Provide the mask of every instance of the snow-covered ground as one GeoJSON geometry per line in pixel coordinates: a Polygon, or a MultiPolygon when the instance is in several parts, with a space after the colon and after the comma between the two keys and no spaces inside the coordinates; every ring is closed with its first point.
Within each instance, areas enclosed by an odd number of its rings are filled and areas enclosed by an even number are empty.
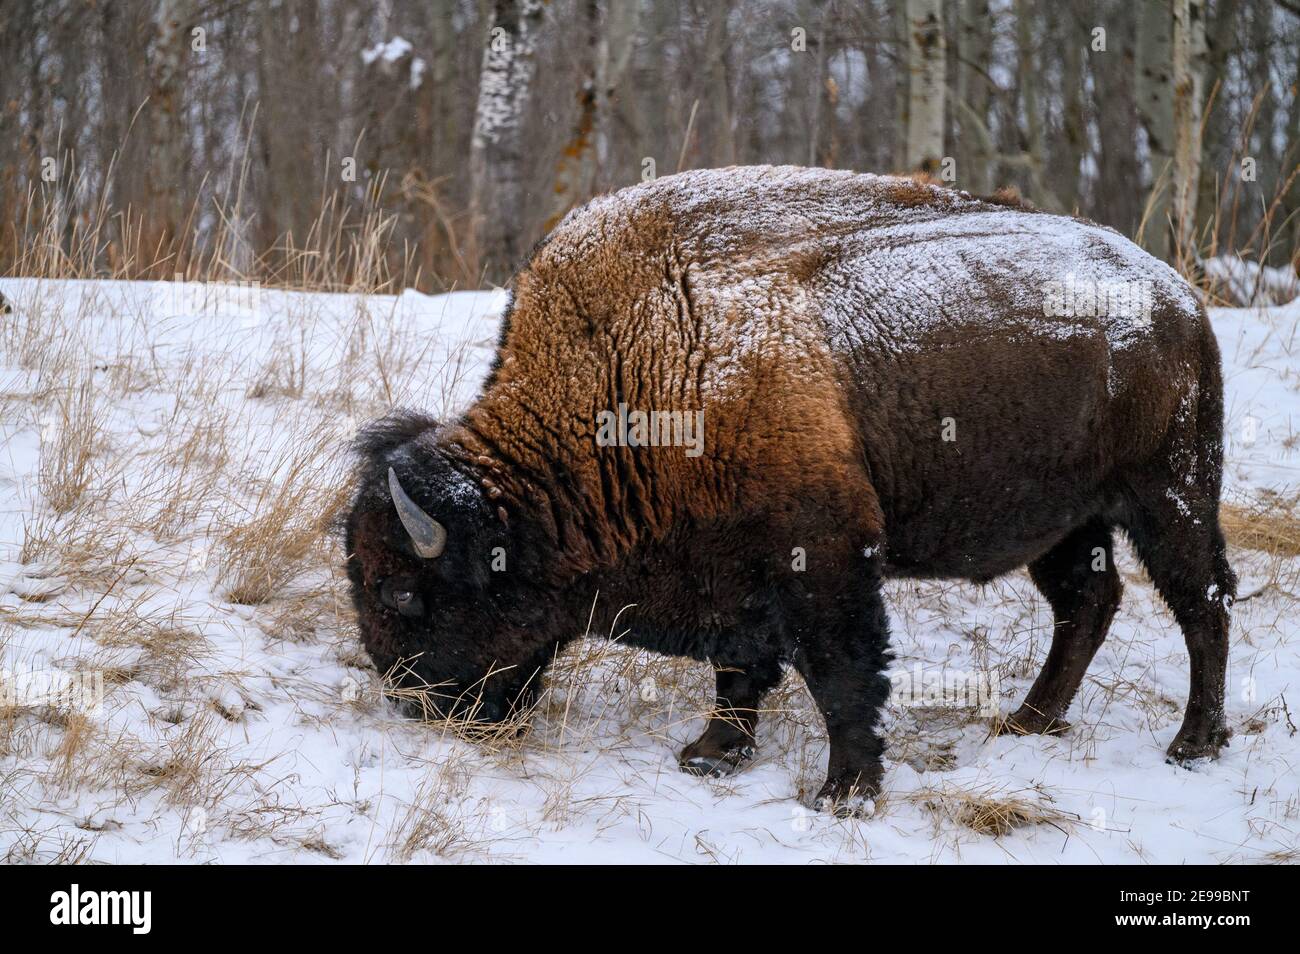
{"type": "MultiPolygon", "coordinates": [[[[890,706],[886,791],[872,820],[836,820],[804,809],[825,771],[825,737],[801,685],[791,676],[770,703],[755,764],[727,781],[692,778],[677,772],[674,753],[697,735],[712,698],[709,668],[593,640],[579,642],[549,676],[550,698],[529,733],[511,746],[483,747],[398,717],[384,700],[349,619],[337,538],[322,532],[343,499],[344,442],[360,423],[398,403],[447,412],[471,400],[491,358],[501,294],[380,297],[276,292],[226,286],[0,280],[15,313],[0,317],[0,644],[0,860],[360,862],[494,859],[555,862],[1256,862],[1300,859],[1300,742],[1289,707],[1300,681],[1300,558],[1234,547],[1242,594],[1232,629],[1228,717],[1236,735],[1221,761],[1188,771],[1163,762],[1187,696],[1187,660],[1180,634],[1125,548],[1126,600],[1071,712],[1074,728],[1062,737],[988,738],[988,718],[971,708],[890,706]],[[41,684],[86,696],[41,700],[41,684]]],[[[1280,512],[1300,494],[1300,301],[1284,307],[1215,310],[1229,387],[1228,495],[1244,511],[1280,512]]],[[[1049,610],[1022,574],[985,587],[909,582],[890,585],[898,670],[993,675],[1000,709],[1017,705],[1041,664],[1050,636],[1049,610]]]]}

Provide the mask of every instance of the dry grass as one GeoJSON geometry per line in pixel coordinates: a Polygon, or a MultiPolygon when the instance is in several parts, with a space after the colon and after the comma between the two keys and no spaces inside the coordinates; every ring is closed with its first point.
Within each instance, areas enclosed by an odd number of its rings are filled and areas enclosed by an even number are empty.
{"type": "MultiPolygon", "coordinates": [[[[359,197],[355,188],[340,186],[319,195],[317,215],[304,234],[285,233],[258,254],[250,248],[242,186],[251,170],[246,152],[231,179],[240,184],[233,196],[211,198],[210,205],[191,204],[181,229],[161,237],[132,209],[116,209],[110,204],[116,160],[109,170],[98,203],[69,217],[66,196],[86,194],[86,184],[71,154],[61,157],[60,168],[66,171],[59,181],[28,191],[24,206],[10,210],[12,221],[4,223],[3,236],[10,273],[37,278],[109,278],[125,280],[175,280],[217,282],[260,282],[265,286],[330,291],[392,291],[420,284],[411,249],[398,250],[392,242],[396,215],[383,207],[387,181],[386,173],[368,181],[359,197]]],[[[448,232],[448,261],[461,259],[454,233],[448,232]]],[[[465,267],[451,269],[467,277],[465,267]]]]}
{"type": "Polygon", "coordinates": [[[65,788],[71,787],[82,778],[82,768],[87,760],[87,747],[96,734],[95,725],[88,716],[78,713],[70,713],[62,721],[62,732],[54,749],[51,753],[51,763],[52,778],[55,783],[65,788]]]}
{"type": "Polygon", "coordinates": [[[60,515],[68,513],[78,505],[100,476],[96,471],[100,445],[105,439],[104,411],[97,404],[93,372],[86,370],[79,378],[54,394],[49,416],[43,416],[40,425],[41,449],[38,487],[53,512],[60,515]]]}
{"type": "Polygon", "coordinates": [[[412,800],[400,811],[387,839],[387,860],[402,863],[424,852],[445,858],[455,858],[485,852],[489,840],[474,831],[472,821],[473,815],[459,810],[467,795],[472,774],[465,758],[453,756],[429,767],[425,777],[418,786],[412,800]]]}
{"type": "Polygon", "coordinates": [[[40,863],[56,866],[88,864],[92,860],[96,838],[88,836],[74,834],[65,830],[50,832],[38,832],[28,828],[14,834],[7,850],[0,862],[7,865],[40,863]]]}
{"type": "Polygon", "coordinates": [[[533,722],[534,716],[544,703],[545,694],[529,707],[511,713],[503,722],[487,723],[478,721],[485,688],[491,680],[500,676],[502,671],[494,670],[473,686],[452,696],[442,687],[437,685],[399,686],[396,681],[410,669],[408,662],[399,664],[381,680],[383,695],[400,706],[403,712],[442,734],[468,741],[494,752],[518,748],[533,722]],[[457,713],[450,716],[443,714],[449,711],[457,713]]]}
{"type": "Polygon", "coordinates": [[[908,800],[920,805],[939,819],[949,821],[983,836],[1001,838],[1018,829],[1040,825],[1048,825],[1064,831],[1079,821],[1078,816],[1063,812],[1053,806],[1050,797],[1040,790],[1030,793],[1002,793],[991,787],[979,790],[969,790],[950,785],[938,788],[928,788],[909,793],[908,800]]]}
{"type": "Polygon", "coordinates": [[[1219,514],[1225,534],[1230,545],[1263,552],[1273,556],[1289,558],[1300,556],[1300,501],[1273,497],[1242,504],[1224,504],[1219,514]]]}
{"type": "Polygon", "coordinates": [[[261,482],[251,503],[231,510],[243,509],[243,518],[236,523],[223,516],[229,524],[218,538],[217,574],[227,599],[235,603],[257,606],[283,594],[288,583],[301,574],[306,557],[329,546],[328,534],[349,497],[346,468],[340,463],[338,432],[328,430],[302,436],[301,443],[290,447],[272,467],[273,478],[261,482]]]}
{"type": "Polygon", "coordinates": [[[86,625],[85,633],[109,651],[126,649],[131,651],[130,664],[115,666],[96,659],[96,669],[119,672],[164,694],[176,692],[185,687],[193,672],[202,672],[208,649],[202,635],[178,618],[175,611],[150,615],[141,596],[134,603],[114,607],[86,625]]]}

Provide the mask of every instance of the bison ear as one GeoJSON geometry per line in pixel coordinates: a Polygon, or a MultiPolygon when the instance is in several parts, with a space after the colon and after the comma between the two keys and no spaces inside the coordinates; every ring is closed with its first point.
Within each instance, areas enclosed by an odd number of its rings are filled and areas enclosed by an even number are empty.
{"type": "Polygon", "coordinates": [[[425,413],[411,410],[398,409],[364,427],[352,441],[353,450],[366,462],[377,465],[393,450],[438,427],[438,421],[425,413]]]}
{"type": "Polygon", "coordinates": [[[426,559],[435,559],[443,553],[447,540],[447,529],[426,513],[405,493],[393,469],[390,465],[388,472],[388,484],[395,508],[402,524],[406,530],[418,555],[426,559]]]}

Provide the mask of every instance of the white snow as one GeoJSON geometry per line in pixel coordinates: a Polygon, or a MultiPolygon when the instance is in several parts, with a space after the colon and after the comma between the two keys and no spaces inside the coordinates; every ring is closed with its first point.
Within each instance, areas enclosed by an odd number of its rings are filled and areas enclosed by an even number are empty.
{"type": "Polygon", "coordinates": [[[361,55],[364,63],[368,66],[377,61],[391,69],[396,64],[406,57],[411,56],[408,86],[411,91],[419,89],[423,82],[427,69],[427,63],[423,58],[413,55],[413,48],[409,41],[398,36],[379,43],[362,51],[361,55]]]}
{"type": "Polygon", "coordinates": [[[363,62],[368,65],[380,59],[389,63],[394,63],[411,53],[413,49],[411,43],[398,35],[384,42],[380,42],[362,52],[363,62]]]}
{"type": "MultiPolygon", "coordinates": [[[[713,686],[708,667],[582,640],[551,675],[552,704],[517,746],[493,751],[401,718],[375,694],[375,678],[350,626],[336,544],[309,551],[261,604],[232,603],[224,534],[286,499],[308,518],[322,506],[343,454],[335,448],[361,423],[395,403],[447,413],[471,401],[490,361],[503,294],[364,296],[293,293],[226,286],[0,280],[15,309],[0,325],[0,668],[11,673],[101,673],[104,705],[86,718],[0,697],[0,860],[73,859],[113,862],[296,862],[487,859],[542,862],[914,862],[1173,863],[1295,859],[1300,848],[1299,740],[1289,708],[1300,673],[1299,560],[1234,549],[1244,601],[1234,611],[1227,715],[1236,735],[1221,760],[1188,771],[1163,762],[1187,697],[1187,659],[1180,634],[1124,548],[1125,601],[1070,713],[1073,729],[1060,737],[987,738],[987,720],[966,709],[890,704],[885,791],[869,821],[834,820],[806,808],[825,771],[825,736],[801,686],[790,676],[762,724],[756,762],[730,780],[703,780],[678,773],[674,754],[699,733],[713,686]],[[970,830],[941,807],[967,796],[1012,797],[1055,810],[1051,823],[1020,826],[998,837],[970,830]],[[58,448],[94,429],[91,479],[81,501],[61,517],[50,508],[58,448]]],[[[1023,574],[984,587],[903,581],[888,585],[898,671],[953,674],[943,684],[972,685],[992,673],[1003,712],[1018,705],[1043,660],[1051,630],[1047,608],[1023,574]]],[[[1300,302],[1288,306],[1212,311],[1224,355],[1228,395],[1227,485],[1233,499],[1297,494],[1300,302]]]]}
{"type": "Polygon", "coordinates": [[[1300,294],[1300,277],[1293,268],[1266,266],[1234,256],[1224,255],[1209,258],[1201,263],[1206,276],[1218,284],[1218,292],[1230,302],[1241,305],[1274,305],[1294,301],[1300,294]]]}

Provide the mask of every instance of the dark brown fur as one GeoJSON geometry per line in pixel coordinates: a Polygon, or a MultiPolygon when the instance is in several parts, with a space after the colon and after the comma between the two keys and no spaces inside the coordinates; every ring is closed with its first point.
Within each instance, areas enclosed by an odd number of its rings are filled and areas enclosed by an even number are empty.
{"type": "Polygon", "coordinates": [[[687,771],[731,771],[748,757],[758,705],[788,662],[802,674],[827,723],[831,756],[822,800],[832,806],[879,788],[882,746],[875,724],[887,694],[888,634],[879,581],[892,574],[986,580],[1027,564],[1057,617],[1052,650],[1024,705],[1007,722],[1020,732],[1056,731],[1119,602],[1120,584],[1109,557],[1113,528],[1126,530],[1185,632],[1193,664],[1186,721],[1169,750],[1179,760],[1214,754],[1226,740],[1223,711],[1228,605],[1235,587],[1217,524],[1223,403],[1217,347],[1205,316],[1179,278],[1104,229],[911,181],[789,168],[717,170],[674,177],[596,201],[563,221],[519,273],[496,364],[482,396],[463,417],[438,426],[410,416],[379,424],[365,443],[361,485],[348,528],[349,569],[366,645],[379,668],[480,698],[479,715],[500,719],[557,648],[585,631],[594,596],[601,595],[591,630],[605,633],[617,611],[632,643],[714,663],[722,713],[681,756],[687,771]],[[1103,279],[1153,282],[1151,321],[1135,329],[1102,317],[1045,320],[1036,290],[1054,263],[1103,279]],[[705,411],[705,453],[689,458],[680,447],[597,447],[597,414],[623,403],[634,409],[705,411]],[[411,497],[450,531],[446,554],[434,560],[416,559],[383,484],[390,465],[411,497]],[[416,595],[420,612],[394,610],[393,588],[416,595]],[[508,555],[504,573],[488,569],[494,551],[508,555]],[[957,440],[940,438],[946,419],[955,421],[957,440]]]}

